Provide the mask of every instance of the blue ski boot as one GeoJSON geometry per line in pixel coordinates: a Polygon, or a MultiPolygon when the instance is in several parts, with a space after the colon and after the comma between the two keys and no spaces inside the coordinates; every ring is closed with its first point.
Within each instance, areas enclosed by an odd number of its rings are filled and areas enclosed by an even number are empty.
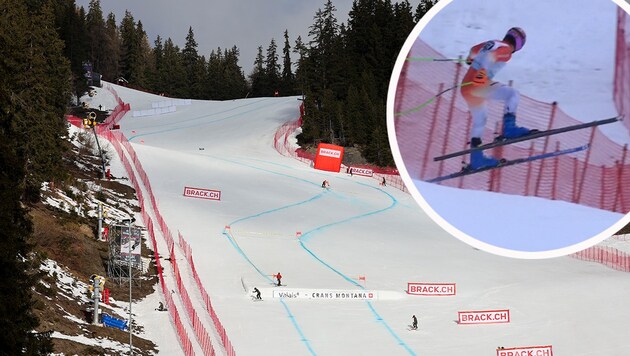
{"type": "MultiPolygon", "coordinates": [[[[489,167],[493,167],[498,166],[500,161],[498,159],[488,156],[484,156],[483,151],[481,150],[477,150],[470,153],[470,163],[469,168],[473,170],[489,167]]],[[[479,146],[482,142],[480,138],[475,137],[471,139],[471,148],[479,146]]]]}
{"type": "Polygon", "coordinates": [[[507,139],[516,138],[528,135],[529,134],[537,130],[531,130],[527,128],[523,127],[516,126],[515,119],[516,119],[515,114],[511,113],[506,113],[503,117],[503,132],[501,136],[502,138],[507,139]]]}

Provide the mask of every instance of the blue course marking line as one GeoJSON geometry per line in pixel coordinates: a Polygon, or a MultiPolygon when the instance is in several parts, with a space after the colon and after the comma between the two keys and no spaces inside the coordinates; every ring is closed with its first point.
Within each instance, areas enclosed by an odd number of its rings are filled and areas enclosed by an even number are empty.
{"type": "Polygon", "coordinates": [[[219,122],[236,117],[246,114],[265,108],[270,107],[284,103],[284,101],[275,101],[267,105],[262,106],[253,108],[249,110],[237,113],[227,116],[209,121],[205,121],[202,123],[194,124],[183,126],[179,126],[172,128],[154,131],[135,135],[128,138],[130,142],[134,139],[145,136],[153,135],[162,133],[167,132],[172,132],[190,128],[194,127],[198,127],[205,126],[219,122]]]}
{"type": "MultiPolygon", "coordinates": [[[[276,208],[255,214],[235,220],[228,225],[230,226],[246,220],[255,218],[289,208],[317,200],[324,196],[328,191],[322,191],[317,194],[305,200],[276,208]]],[[[283,306],[292,324],[300,336],[300,340],[304,343],[311,355],[316,355],[316,354],[309,341],[304,334],[295,317],[286,303],[283,298],[280,298],[280,302],[283,306]]],[[[258,267],[247,255],[240,247],[232,235],[224,229],[223,234],[242,257],[266,280],[271,283],[274,281],[258,267]]],[[[222,158],[212,157],[213,158],[224,161],[273,174],[283,176],[301,181],[313,185],[318,185],[308,180],[269,170],[222,158]]]]}
{"type": "MultiPolygon", "coordinates": [[[[306,247],[305,242],[311,239],[311,234],[318,231],[325,229],[334,225],[345,223],[357,219],[373,215],[391,209],[398,204],[397,199],[387,192],[379,188],[373,187],[364,183],[356,182],[356,184],[360,184],[379,191],[387,195],[392,199],[392,203],[389,207],[368,213],[356,216],[328,224],[306,232],[302,234],[299,239],[300,245],[306,252],[322,264],[341,277],[353,285],[361,289],[365,290],[365,288],[352,279],[336,269],[316,255],[316,254],[306,247]]],[[[374,315],[377,322],[381,323],[397,342],[401,346],[411,355],[417,355],[396,333],[378,313],[370,301],[365,301],[374,315]]]]}
{"type": "MultiPolygon", "coordinates": [[[[376,190],[387,195],[392,200],[392,204],[388,207],[371,212],[359,215],[324,225],[304,233],[299,239],[300,245],[309,255],[353,285],[365,290],[365,288],[324,261],[303,244],[310,239],[309,235],[315,232],[323,230],[329,227],[372,215],[394,208],[398,203],[397,199],[387,192],[379,188],[359,182],[354,183],[365,186],[376,190]]],[[[366,301],[369,308],[375,316],[377,322],[381,323],[397,342],[401,346],[411,355],[417,355],[395,332],[378,313],[370,302],[366,301]]],[[[328,191],[326,190],[306,200],[253,215],[236,220],[234,223],[257,217],[284,209],[290,207],[300,205],[318,199],[328,191]]],[[[250,165],[221,158],[212,157],[216,159],[225,161],[274,174],[283,176],[316,185],[318,185],[308,180],[250,165]]],[[[229,234],[224,231],[223,233],[237,250],[256,270],[259,274],[272,283],[274,282],[251,261],[229,234]]],[[[308,341],[304,335],[283,298],[279,300],[288,312],[294,326],[300,335],[303,342],[305,343],[311,354],[315,354],[308,341]]]]}
{"type": "MultiPolygon", "coordinates": [[[[230,242],[237,251],[260,275],[269,282],[273,284],[273,280],[261,270],[256,265],[240,247],[232,235],[224,229],[223,235],[227,237],[230,242]]],[[[239,222],[275,212],[312,201],[319,199],[326,193],[322,192],[306,200],[259,213],[238,219],[229,224],[231,226],[239,222]]],[[[288,315],[288,316],[299,335],[301,340],[312,355],[316,355],[316,354],[302,330],[297,322],[295,317],[282,297],[280,301],[288,315]]]]}
{"type": "Polygon", "coordinates": [[[263,99],[257,100],[251,100],[247,103],[240,105],[235,106],[224,110],[206,114],[199,116],[191,118],[181,120],[174,122],[169,122],[162,124],[158,124],[150,126],[152,127],[156,127],[171,126],[175,124],[179,124],[197,120],[214,116],[232,111],[241,108],[259,103],[268,99],[263,99]]]}

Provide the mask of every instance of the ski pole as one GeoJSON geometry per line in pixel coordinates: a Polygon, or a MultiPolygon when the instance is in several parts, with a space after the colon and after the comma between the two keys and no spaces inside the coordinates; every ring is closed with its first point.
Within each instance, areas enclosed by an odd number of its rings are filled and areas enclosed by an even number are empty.
{"type": "Polygon", "coordinates": [[[459,84],[443,90],[422,104],[416,107],[403,111],[396,113],[395,112],[395,116],[403,116],[413,112],[418,111],[430,104],[440,96],[445,93],[454,89],[466,86],[471,84],[474,82],[470,81],[472,82],[467,82],[459,84]]]}
{"type": "Polygon", "coordinates": [[[409,57],[405,59],[407,60],[405,61],[431,61],[452,62],[458,62],[465,63],[465,59],[459,58],[441,58],[421,57],[409,57]]]}

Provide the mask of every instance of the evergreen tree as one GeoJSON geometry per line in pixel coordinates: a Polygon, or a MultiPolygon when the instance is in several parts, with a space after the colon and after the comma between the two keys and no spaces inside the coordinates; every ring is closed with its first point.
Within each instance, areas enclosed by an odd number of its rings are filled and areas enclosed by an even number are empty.
{"type": "Polygon", "coordinates": [[[238,64],[239,52],[238,47],[234,46],[229,50],[225,50],[223,65],[223,72],[226,79],[225,84],[226,82],[225,94],[222,99],[230,99],[241,98],[245,96],[247,92],[247,81],[241,68],[238,64]]]}
{"type": "Polygon", "coordinates": [[[151,68],[153,68],[153,73],[148,77],[150,88],[159,93],[163,93],[165,90],[164,79],[164,49],[162,41],[162,38],[158,35],[154,43],[154,46],[152,50],[152,57],[151,55],[152,63],[151,68]]]}
{"type": "Polygon", "coordinates": [[[264,96],[266,88],[267,78],[265,67],[265,58],[263,52],[263,47],[259,46],[256,58],[254,62],[254,68],[249,76],[251,85],[251,89],[250,96],[255,97],[264,96]]]}
{"type": "Polygon", "coordinates": [[[184,97],[186,82],[185,83],[186,74],[181,54],[179,48],[173,44],[172,40],[169,37],[164,44],[164,54],[162,58],[163,67],[160,71],[160,76],[161,76],[165,94],[174,97],[184,97]]]}
{"type": "Polygon", "coordinates": [[[33,230],[23,203],[38,200],[42,179],[64,176],[59,169],[63,150],[61,136],[67,134],[63,114],[69,98],[71,76],[69,63],[63,56],[63,45],[55,29],[55,23],[64,12],[47,1],[27,4],[20,0],[5,0],[0,3],[0,76],[4,79],[0,83],[0,313],[0,349],[3,355],[46,355],[53,351],[49,335],[34,333],[39,323],[32,311],[33,301],[30,292],[37,281],[27,271],[31,248],[27,241],[33,230]]]}
{"type": "Polygon", "coordinates": [[[84,69],[82,64],[88,57],[88,40],[85,19],[85,13],[82,7],[77,10],[74,0],[65,0],[57,2],[53,2],[55,9],[55,26],[61,39],[64,43],[64,48],[63,52],[65,57],[70,60],[72,76],[72,89],[77,101],[78,106],[80,97],[87,92],[88,87],[84,69]]]}
{"type": "Polygon", "coordinates": [[[295,42],[293,52],[297,54],[298,56],[297,66],[295,74],[295,82],[298,89],[299,93],[303,95],[307,89],[308,81],[307,83],[308,59],[308,50],[306,46],[299,35],[295,42]]]}
{"type": "Polygon", "coordinates": [[[185,92],[186,97],[193,98],[201,98],[200,94],[202,92],[201,87],[205,74],[205,63],[201,62],[197,49],[198,45],[194,37],[194,33],[192,27],[190,27],[186,38],[186,42],[182,51],[182,59],[186,75],[187,89],[185,92]]]}
{"type": "Polygon", "coordinates": [[[281,95],[293,95],[295,92],[295,80],[294,75],[292,71],[291,52],[291,48],[289,40],[288,30],[285,30],[284,35],[283,58],[283,64],[280,89],[281,91],[281,95]]]}
{"type": "Polygon", "coordinates": [[[138,86],[145,86],[145,68],[149,55],[150,48],[146,34],[143,29],[141,21],[138,21],[137,25],[131,13],[127,10],[123,19],[120,25],[121,47],[121,69],[123,77],[132,84],[138,86]]]}
{"type": "Polygon", "coordinates": [[[414,19],[416,23],[430,10],[432,6],[436,4],[438,0],[421,0],[416,9],[416,11],[414,15],[414,19]]]}
{"type": "Polygon", "coordinates": [[[89,56],[88,58],[92,65],[94,71],[100,73],[102,63],[108,55],[106,46],[107,38],[106,28],[100,3],[100,0],[90,0],[88,12],[86,16],[86,26],[89,42],[89,56]]]}
{"type": "Polygon", "coordinates": [[[277,90],[279,90],[280,84],[280,66],[278,63],[277,45],[276,44],[275,39],[272,39],[267,49],[265,64],[265,73],[266,81],[263,96],[270,96],[277,90]]]}
{"type": "Polygon", "coordinates": [[[105,37],[103,45],[106,56],[100,60],[99,70],[103,77],[103,79],[108,81],[113,82],[120,76],[120,65],[121,41],[119,32],[116,23],[115,16],[113,13],[109,13],[107,19],[105,27],[105,37]]]}
{"type": "Polygon", "coordinates": [[[335,62],[334,44],[339,28],[335,14],[336,10],[331,0],[327,0],[323,10],[319,8],[314,18],[315,22],[310,28],[309,35],[312,39],[309,43],[309,57],[311,66],[309,82],[314,90],[324,89],[328,87],[329,80],[328,75],[331,69],[331,64],[335,62]]]}

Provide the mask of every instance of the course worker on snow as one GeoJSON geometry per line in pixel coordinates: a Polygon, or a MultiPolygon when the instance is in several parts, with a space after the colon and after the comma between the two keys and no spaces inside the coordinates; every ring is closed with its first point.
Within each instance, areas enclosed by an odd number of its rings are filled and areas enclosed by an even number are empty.
{"type": "MultiPolygon", "coordinates": [[[[463,79],[460,89],[463,97],[467,103],[473,120],[473,125],[471,135],[471,148],[477,147],[482,143],[481,138],[487,119],[487,100],[497,100],[505,102],[504,110],[502,138],[517,138],[528,134],[533,131],[524,127],[516,126],[516,112],[519,101],[519,95],[518,91],[507,85],[492,80],[499,70],[511,59],[513,54],[523,48],[526,38],[526,33],[520,28],[514,27],[509,29],[502,40],[490,40],[476,45],[472,47],[466,61],[470,66],[463,79]]],[[[500,161],[493,157],[485,156],[481,150],[471,151],[470,160],[470,168],[475,169],[497,166],[500,161]]]]}

